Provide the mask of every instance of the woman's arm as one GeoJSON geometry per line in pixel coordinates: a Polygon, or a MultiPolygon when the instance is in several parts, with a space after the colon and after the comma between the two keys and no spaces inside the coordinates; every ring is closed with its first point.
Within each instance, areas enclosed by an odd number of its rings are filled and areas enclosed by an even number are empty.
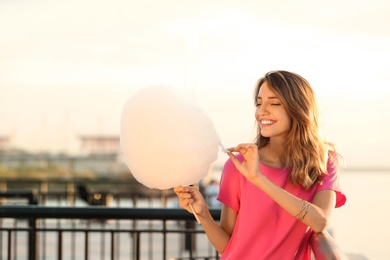
{"type": "MultiPolygon", "coordinates": [[[[336,202],[336,195],[334,191],[330,190],[323,190],[318,192],[317,192],[312,203],[308,205],[309,209],[307,211],[306,215],[304,215],[303,219],[298,219],[305,224],[310,227],[316,232],[321,232],[326,230],[331,214],[336,202]]],[[[305,201],[304,201],[281,188],[270,181],[269,179],[262,175],[258,178],[253,180],[253,184],[261,189],[266,193],[277,203],[288,212],[292,215],[298,218],[299,214],[303,216],[301,212],[302,208],[302,203],[310,203],[305,201]]]]}
{"type": "Polygon", "coordinates": [[[328,225],[328,221],[330,217],[336,201],[336,195],[334,191],[330,190],[324,190],[317,192],[312,203],[310,203],[299,198],[286,191],[272,182],[260,172],[259,163],[258,147],[253,144],[243,144],[229,150],[234,152],[238,152],[242,154],[244,158],[244,162],[240,162],[230,151],[228,154],[237,169],[252,183],[257,187],[262,190],[278,204],[293,216],[295,217],[310,227],[316,232],[321,232],[325,230],[328,225]]]}
{"type": "Polygon", "coordinates": [[[198,189],[194,187],[183,187],[182,186],[174,188],[174,191],[177,195],[179,199],[179,204],[181,208],[185,209],[191,213],[193,213],[189,206],[191,203],[210,241],[218,252],[222,254],[227,246],[234,228],[235,223],[237,214],[235,211],[223,204],[221,212],[220,224],[219,225],[215,222],[210,213],[203,197],[200,193],[198,189]]]}
{"type": "MultiPolygon", "coordinates": [[[[222,203],[221,217],[219,226],[214,220],[210,221],[202,221],[201,223],[210,241],[219,253],[222,254],[225,250],[230,240],[234,227],[237,213],[235,211],[223,204],[222,203]]],[[[206,218],[209,219],[211,218],[206,218]]]]}

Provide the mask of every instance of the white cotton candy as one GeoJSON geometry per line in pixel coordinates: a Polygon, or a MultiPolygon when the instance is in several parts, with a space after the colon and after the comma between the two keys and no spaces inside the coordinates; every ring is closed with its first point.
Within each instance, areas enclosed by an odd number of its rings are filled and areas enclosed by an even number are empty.
{"type": "Polygon", "coordinates": [[[136,180],[149,188],[167,189],[181,185],[186,186],[196,183],[206,176],[211,164],[218,158],[218,146],[220,141],[212,121],[203,110],[190,101],[176,94],[168,88],[159,86],[145,88],[140,90],[126,102],[122,113],[120,143],[126,163],[136,180]]]}

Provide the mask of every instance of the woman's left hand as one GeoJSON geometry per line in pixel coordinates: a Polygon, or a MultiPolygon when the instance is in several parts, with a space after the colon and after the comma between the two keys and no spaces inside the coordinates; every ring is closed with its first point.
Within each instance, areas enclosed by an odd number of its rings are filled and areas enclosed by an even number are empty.
{"type": "Polygon", "coordinates": [[[227,149],[229,151],[228,155],[235,166],[239,172],[245,176],[252,183],[256,178],[260,176],[259,159],[258,146],[254,144],[241,144],[235,147],[227,149]],[[244,157],[244,161],[240,162],[233,153],[234,152],[240,153],[244,157]]]}

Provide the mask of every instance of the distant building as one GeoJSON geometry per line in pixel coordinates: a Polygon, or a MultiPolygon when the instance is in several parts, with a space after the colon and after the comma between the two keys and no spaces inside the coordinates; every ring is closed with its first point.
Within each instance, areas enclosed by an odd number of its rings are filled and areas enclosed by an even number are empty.
{"type": "Polygon", "coordinates": [[[93,155],[114,154],[119,154],[120,150],[120,145],[119,136],[94,135],[84,135],[80,137],[81,144],[80,151],[83,154],[93,155]]]}
{"type": "Polygon", "coordinates": [[[114,173],[112,174],[128,171],[128,169],[123,160],[120,150],[120,140],[119,136],[113,135],[80,135],[79,138],[81,143],[80,146],[80,151],[81,156],[75,157],[77,158],[73,166],[75,170],[80,171],[84,171],[91,170],[95,172],[106,173],[114,173]]]}
{"type": "Polygon", "coordinates": [[[79,154],[71,155],[60,153],[39,153],[20,150],[15,150],[7,149],[9,146],[9,138],[0,136],[0,140],[1,164],[9,169],[31,169],[31,171],[41,171],[58,169],[60,176],[56,176],[54,172],[49,175],[53,177],[70,177],[64,173],[75,174],[78,176],[101,177],[108,178],[130,173],[122,158],[120,151],[119,140],[119,136],[87,135],[80,137],[81,145],[79,154]]]}

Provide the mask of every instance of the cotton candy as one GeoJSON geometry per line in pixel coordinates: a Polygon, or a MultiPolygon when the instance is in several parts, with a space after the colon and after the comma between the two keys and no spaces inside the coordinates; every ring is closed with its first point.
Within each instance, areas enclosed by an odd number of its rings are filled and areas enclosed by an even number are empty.
{"type": "Polygon", "coordinates": [[[202,109],[189,99],[179,95],[167,87],[158,86],[144,88],[128,99],[123,108],[121,122],[120,146],[127,166],[137,181],[150,188],[167,189],[181,185],[186,186],[196,183],[206,176],[211,165],[218,157],[218,148],[220,140],[212,121],[202,109]]]}

